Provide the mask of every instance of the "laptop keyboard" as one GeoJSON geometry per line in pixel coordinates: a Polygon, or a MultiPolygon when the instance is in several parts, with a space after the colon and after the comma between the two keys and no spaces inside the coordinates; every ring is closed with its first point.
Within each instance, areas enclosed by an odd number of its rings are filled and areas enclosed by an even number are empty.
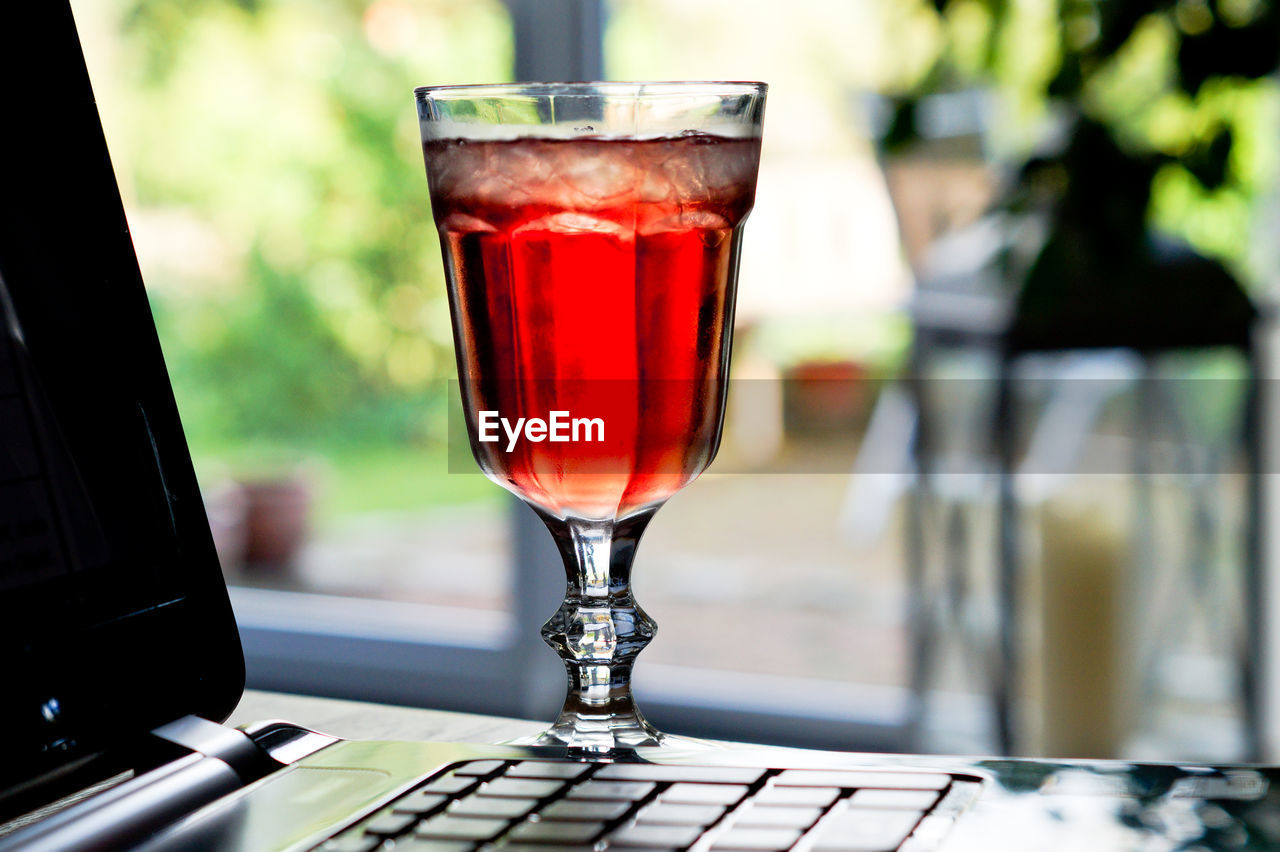
{"type": "Polygon", "coordinates": [[[956,816],[977,794],[980,784],[975,778],[932,771],[820,770],[522,760],[477,760],[453,765],[388,806],[317,848],[323,852],[474,852],[601,852],[778,852],[782,850],[817,852],[924,852],[937,848],[956,816]]]}

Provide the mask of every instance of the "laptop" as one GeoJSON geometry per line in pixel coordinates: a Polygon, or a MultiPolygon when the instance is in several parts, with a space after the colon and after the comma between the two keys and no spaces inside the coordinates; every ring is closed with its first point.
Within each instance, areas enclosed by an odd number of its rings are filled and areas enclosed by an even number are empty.
{"type": "Polygon", "coordinates": [[[1160,839],[1212,848],[1280,848],[1280,801],[1273,769],[883,756],[746,747],[583,757],[550,747],[344,740],[278,720],[224,728],[244,689],[245,673],[239,638],[140,275],[70,10],[63,0],[8,8],[0,35],[0,60],[8,85],[0,229],[0,718],[6,742],[0,766],[0,850],[390,850],[527,852],[623,850],[859,852],[1084,848],[1161,848],[1160,839]]]}

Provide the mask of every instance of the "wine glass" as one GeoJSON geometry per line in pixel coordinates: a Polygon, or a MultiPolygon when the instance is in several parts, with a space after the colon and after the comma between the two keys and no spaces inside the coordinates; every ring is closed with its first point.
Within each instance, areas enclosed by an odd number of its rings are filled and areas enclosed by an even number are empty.
{"type": "Polygon", "coordinates": [[[420,88],[415,91],[434,218],[441,235],[463,406],[473,453],[484,474],[528,503],[546,523],[562,555],[569,581],[564,602],[542,629],[542,636],[561,656],[568,671],[568,695],[557,721],[532,743],[600,753],[661,744],[665,738],[636,709],[629,682],[635,657],[655,634],[656,624],[633,599],[629,576],[637,543],[658,506],[707,467],[719,446],[726,391],[742,225],[754,201],[766,85],[741,82],[674,83],[548,83],[420,88]]]}

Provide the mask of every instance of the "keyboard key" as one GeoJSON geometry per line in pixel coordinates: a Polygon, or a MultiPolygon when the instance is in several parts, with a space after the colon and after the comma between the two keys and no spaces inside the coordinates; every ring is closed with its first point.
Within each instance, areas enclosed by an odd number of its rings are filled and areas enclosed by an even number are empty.
{"type": "Polygon", "coordinates": [[[548,821],[611,821],[622,817],[632,806],[631,801],[598,801],[571,799],[564,799],[552,803],[540,812],[540,819],[548,821]]]}
{"type": "Polygon", "coordinates": [[[415,836],[428,839],[485,841],[492,838],[505,829],[510,822],[506,820],[456,817],[443,813],[420,824],[415,830],[415,836]]]}
{"type": "Polygon", "coordinates": [[[382,844],[382,838],[363,834],[357,828],[355,832],[331,839],[320,847],[321,852],[371,852],[382,844]]]}
{"type": "Polygon", "coordinates": [[[660,795],[660,801],[694,804],[709,804],[732,805],[741,800],[748,792],[748,787],[741,785],[717,785],[698,783],[679,783],[670,787],[660,795]]]}
{"type": "Polygon", "coordinates": [[[419,791],[446,794],[459,794],[471,788],[477,784],[478,778],[449,774],[426,783],[419,791]]]}
{"type": "Polygon", "coordinates": [[[815,828],[813,852],[894,852],[916,826],[922,815],[916,812],[896,810],[850,809],[830,815],[815,828]]]}
{"type": "Polygon", "coordinates": [[[934,850],[943,848],[942,843],[953,827],[954,823],[953,817],[934,814],[927,814],[912,832],[907,843],[908,848],[914,850],[934,850]]]}
{"type": "Polygon", "coordinates": [[[657,787],[653,782],[598,781],[593,778],[572,788],[568,793],[568,797],[574,799],[615,800],[623,800],[634,801],[642,799],[657,787]]]}
{"type": "Polygon", "coordinates": [[[395,852],[472,852],[476,847],[475,843],[467,841],[453,841],[408,837],[397,839],[394,846],[395,852]]]}
{"type": "Polygon", "coordinates": [[[514,765],[504,773],[504,777],[537,778],[571,780],[577,780],[590,771],[593,764],[565,762],[537,761],[524,761],[514,765]]]}
{"type": "Polygon", "coordinates": [[[648,847],[683,848],[693,843],[701,836],[702,830],[699,826],[650,825],[641,823],[626,826],[608,837],[610,846],[631,847],[648,847]]]}
{"type": "Polygon", "coordinates": [[[950,776],[941,773],[919,772],[884,772],[828,770],[795,770],[786,770],[774,779],[775,786],[799,786],[853,788],[940,790],[950,785],[950,776]]]}
{"type": "Polygon", "coordinates": [[[637,817],[640,821],[650,824],[693,825],[704,827],[716,822],[726,812],[723,806],[660,802],[656,802],[643,808],[637,817]]]}
{"type": "Polygon", "coordinates": [[[733,828],[716,839],[711,849],[716,850],[740,850],[752,852],[785,852],[798,840],[803,832],[798,829],[760,828],[733,828]]]}
{"type": "Polygon", "coordinates": [[[476,776],[481,777],[492,775],[504,766],[504,761],[498,760],[478,760],[476,761],[471,761],[454,769],[454,774],[464,776],[476,776]]]}
{"type": "Polygon", "coordinates": [[[542,799],[554,795],[564,787],[564,783],[558,780],[513,778],[502,777],[485,783],[479,790],[479,796],[487,796],[542,799]]]}
{"type": "Polygon", "coordinates": [[[513,819],[525,816],[537,806],[538,799],[506,798],[477,795],[457,801],[449,807],[448,814],[452,816],[467,817],[513,819]]]}
{"type": "Polygon", "coordinates": [[[933,806],[939,797],[936,791],[911,790],[861,789],[855,792],[849,800],[849,807],[867,807],[889,809],[900,809],[924,811],[933,806]]]}
{"type": "Polygon", "coordinates": [[[392,804],[392,812],[414,814],[422,817],[442,808],[450,800],[447,795],[427,792],[416,792],[392,804]]]}
{"type": "MultiPolygon", "coordinates": [[[[522,843],[505,843],[500,847],[502,852],[549,852],[549,846],[544,844],[522,843]]],[[[555,844],[555,852],[594,852],[595,848],[593,844],[555,844]]],[[[398,846],[396,852],[399,852],[398,846]]]]}
{"type": "Polygon", "coordinates": [[[755,795],[752,800],[753,805],[762,806],[774,806],[827,807],[841,795],[840,789],[828,787],[766,787],[755,795]]]}
{"type": "Polygon", "coordinates": [[[594,775],[594,779],[617,781],[671,781],[695,783],[754,784],[764,775],[765,770],[752,768],[706,766],[684,766],[649,764],[612,764],[604,767],[594,775]]]}
{"type": "Polygon", "coordinates": [[[823,812],[823,807],[749,806],[734,814],[734,827],[772,828],[785,828],[806,829],[816,823],[823,812]]]}
{"type": "Polygon", "coordinates": [[[388,837],[400,834],[407,830],[417,822],[418,817],[412,814],[384,813],[361,825],[367,834],[383,837],[388,837]]]}
{"type": "Polygon", "coordinates": [[[605,823],[569,822],[525,822],[516,826],[508,835],[512,840],[527,843],[553,845],[558,846],[571,843],[586,844],[605,830],[605,823]]]}

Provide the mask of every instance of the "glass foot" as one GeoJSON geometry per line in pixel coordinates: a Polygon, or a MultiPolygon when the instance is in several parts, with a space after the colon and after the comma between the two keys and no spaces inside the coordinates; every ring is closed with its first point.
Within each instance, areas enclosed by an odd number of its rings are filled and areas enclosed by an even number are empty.
{"type": "Polygon", "coordinates": [[[573,731],[568,737],[565,732],[554,727],[541,734],[504,741],[502,745],[527,746],[548,746],[565,748],[570,756],[587,759],[619,757],[632,755],[642,757],[649,752],[656,754],[671,755],[678,753],[706,751],[727,748],[724,744],[709,740],[662,733],[646,724],[644,731],[618,731],[602,730],[595,734],[573,731]]]}

